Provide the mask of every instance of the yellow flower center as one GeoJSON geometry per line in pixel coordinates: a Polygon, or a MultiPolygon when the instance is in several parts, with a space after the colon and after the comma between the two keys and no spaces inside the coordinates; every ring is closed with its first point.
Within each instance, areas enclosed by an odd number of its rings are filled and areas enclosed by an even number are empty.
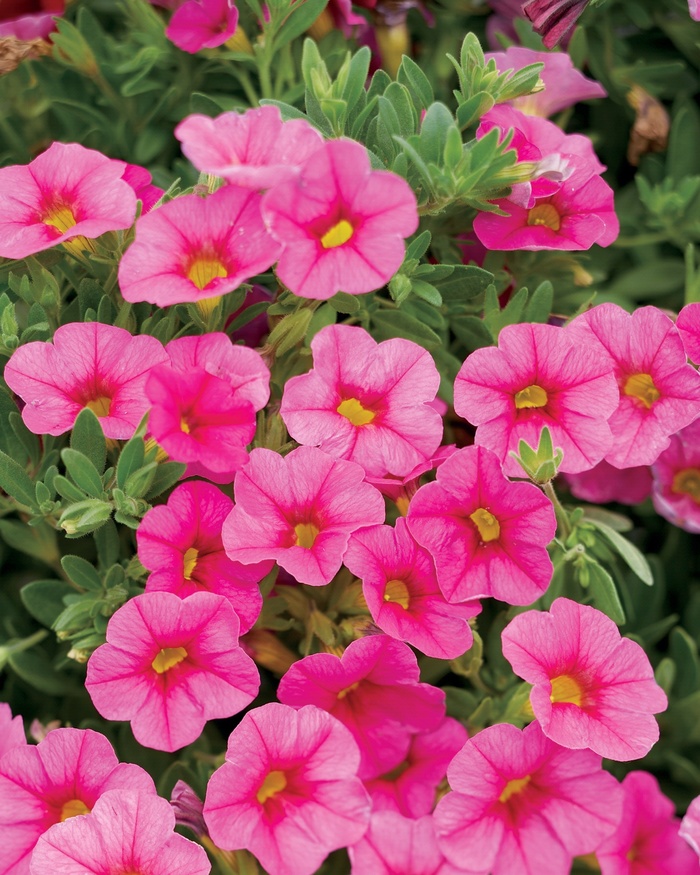
{"type": "Polygon", "coordinates": [[[545,226],[554,231],[559,231],[561,224],[560,214],[552,204],[540,204],[529,210],[527,221],[528,226],[545,226]]]}
{"type": "Polygon", "coordinates": [[[338,700],[342,700],[352,692],[359,687],[359,681],[350,685],[342,690],[338,692],[337,697],[338,700]]]}
{"type": "Polygon", "coordinates": [[[198,556],[198,549],[191,547],[185,553],[183,557],[183,572],[185,580],[189,580],[191,579],[197,564],[198,556]]]}
{"type": "Polygon", "coordinates": [[[500,537],[500,526],[498,521],[494,515],[484,508],[478,508],[468,518],[474,523],[478,530],[481,541],[487,543],[496,540],[500,537]]]}
{"type": "Polygon", "coordinates": [[[112,399],[106,396],[101,396],[88,402],[84,405],[94,412],[97,417],[101,418],[109,416],[110,412],[112,399]]]}
{"type": "Polygon", "coordinates": [[[187,656],[187,651],[181,646],[176,648],[164,648],[157,654],[152,663],[152,668],[159,674],[163,674],[184,660],[187,656]]]}
{"type": "Polygon", "coordinates": [[[408,609],[410,602],[410,594],[405,582],[397,578],[386,582],[383,598],[384,601],[394,603],[400,605],[404,610],[408,609]]]}
{"type": "Polygon", "coordinates": [[[90,809],[79,799],[75,798],[66,802],[61,809],[60,822],[64,822],[70,818],[81,815],[90,814],[90,809]]]}
{"type": "Polygon", "coordinates": [[[542,408],[548,403],[548,396],[546,391],[541,387],[535,384],[531,385],[516,393],[515,398],[515,405],[517,409],[542,408]]]}
{"type": "Polygon", "coordinates": [[[218,257],[209,255],[200,255],[191,262],[186,272],[187,277],[198,289],[203,290],[216,278],[222,278],[228,276],[228,270],[218,257]]]}
{"type": "Polygon", "coordinates": [[[43,223],[55,228],[62,234],[66,233],[78,223],[73,212],[67,205],[61,204],[56,204],[49,209],[42,219],[43,223]]]}
{"type": "Polygon", "coordinates": [[[410,502],[410,499],[405,493],[397,498],[395,503],[398,510],[401,516],[406,516],[410,502]]]}
{"type": "Polygon", "coordinates": [[[700,504],[700,468],[687,468],[676,473],[673,479],[671,490],[673,493],[689,495],[695,503],[700,504]]]}
{"type": "Polygon", "coordinates": [[[311,523],[300,523],[295,526],[296,542],[296,546],[297,546],[307,549],[311,549],[320,531],[318,527],[311,523]]]}
{"type": "Polygon", "coordinates": [[[337,408],[337,412],[349,420],[354,426],[363,426],[372,422],[376,415],[373,411],[366,409],[356,398],[349,398],[341,402],[337,408]]]}
{"type": "Polygon", "coordinates": [[[503,790],[499,798],[500,803],[506,803],[515,795],[521,793],[530,782],[532,777],[528,775],[522,778],[510,780],[503,790]]]}
{"type": "Polygon", "coordinates": [[[145,442],[145,448],[146,454],[154,448],[156,449],[156,455],[155,460],[160,463],[168,461],[169,457],[162,447],[152,437],[148,437],[145,442]]]}
{"type": "Polygon", "coordinates": [[[182,417],[180,423],[180,430],[186,434],[190,434],[191,428],[185,417],[182,417]]]}
{"type": "Polygon", "coordinates": [[[584,865],[591,870],[598,872],[600,872],[600,867],[597,860],[595,853],[591,853],[574,859],[584,865]]]}
{"type": "Polygon", "coordinates": [[[265,778],[257,793],[257,800],[262,806],[270,799],[285,789],[287,785],[286,777],[283,771],[276,770],[270,772],[265,778]]]}
{"type": "Polygon", "coordinates": [[[324,234],[321,239],[322,246],[326,249],[335,248],[343,245],[350,240],[354,233],[354,227],[346,220],[341,220],[324,234]]]}
{"type": "Polygon", "coordinates": [[[640,373],[628,377],[625,383],[623,391],[625,395],[637,398],[649,410],[661,396],[661,393],[655,386],[650,374],[640,373]]]}
{"type": "Polygon", "coordinates": [[[551,683],[552,687],[552,691],[550,695],[550,701],[554,704],[573,704],[579,707],[583,706],[585,695],[584,689],[576,679],[569,675],[561,675],[552,679],[551,683]]]}

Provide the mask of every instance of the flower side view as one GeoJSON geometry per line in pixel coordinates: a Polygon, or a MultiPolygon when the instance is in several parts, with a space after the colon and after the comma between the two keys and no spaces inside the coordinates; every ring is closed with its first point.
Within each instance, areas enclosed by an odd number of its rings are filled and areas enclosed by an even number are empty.
{"type": "Polygon", "coordinates": [[[237,8],[232,0],[186,0],[175,10],[166,29],[166,36],[181,50],[193,54],[205,48],[214,48],[224,44],[235,32],[239,15],[237,8]]]}
{"type": "Polygon", "coordinates": [[[652,467],[653,483],[652,497],[655,508],[659,514],[671,522],[687,531],[696,533],[700,532],[700,421],[697,420],[671,437],[669,447],[662,452],[652,467]]]}

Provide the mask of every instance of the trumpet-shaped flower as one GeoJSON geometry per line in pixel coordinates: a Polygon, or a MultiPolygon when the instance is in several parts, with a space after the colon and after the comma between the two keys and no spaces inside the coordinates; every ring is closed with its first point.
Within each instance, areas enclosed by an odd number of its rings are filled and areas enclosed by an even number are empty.
{"type": "Polygon", "coordinates": [[[575,749],[588,748],[604,757],[620,761],[633,760],[646,755],[660,736],[658,726],[653,714],[666,710],[667,698],[655,680],[653,670],[648,658],[639,644],[621,636],[614,621],[593,607],[579,604],[566,598],[554,600],[549,612],[528,611],[514,618],[502,633],[503,653],[517,675],[533,685],[530,698],[532,709],[545,735],[564,747],[575,749]]]}
{"type": "Polygon", "coordinates": [[[9,704],[2,702],[0,705],[0,759],[7,752],[17,747],[26,745],[26,739],[22,717],[19,715],[13,717],[9,704]]]}
{"type": "Polygon", "coordinates": [[[31,861],[31,875],[45,875],[50,872],[62,875],[154,875],[209,875],[211,865],[202,846],[174,832],[175,815],[169,803],[155,794],[120,790],[104,793],[96,803],[89,817],[77,817],[56,825],[40,838],[31,861]]]}
{"type": "Polygon", "coordinates": [[[532,23],[534,30],[543,37],[543,42],[546,48],[551,49],[559,43],[567,39],[573,30],[578,19],[588,4],[589,0],[525,0],[522,5],[522,11],[532,23]]]}
{"type": "Polygon", "coordinates": [[[226,597],[239,617],[241,635],[253,627],[262,607],[262,597],[257,584],[270,570],[273,563],[269,562],[246,566],[233,562],[226,556],[221,537],[221,529],[224,521],[233,506],[232,500],[213,485],[204,482],[190,481],[177,486],[165,504],[151,508],[144,517],[137,531],[138,556],[142,564],[151,571],[146,584],[146,592],[163,591],[172,592],[183,598],[200,591],[208,591],[226,597]]]}
{"type": "Polygon", "coordinates": [[[282,247],[268,235],[260,211],[260,194],[233,186],[225,186],[206,198],[194,194],[181,196],[140,217],[136,224],[136,238],[122,258],[119,267],[119,282],[123,297],[130,302],[146,301],[161,306],[212,299],[238,288],[245,280],[268,269],[278,257],[282,247]]]}
{"type": "Polygon", "coordinates": [[[536,721],[521,731],[509,724],[500,724],[486,728],[467,741],[447,770],[451,791],[439,802],[434,815],[439,847],[455,866],[467,861],[472,868],[499,875],[569,875],[573,857],[593,852],[617,828],[622,812],[622,790],[613,776],[603,770],[600,757],[589,751],[571,751],[546,738],[536,721]]]}
{"type": "Polygon", "coordinates": [[[332,714],[350,730],[360,749],[362,759],[359,775],[364,779],[376,777],[399,765],[406,758],[412,732],[433,730],[439,725],[445,714],[445,692],[428,684],[420,683],[416,658],[408,646],[385,636],[371,636],[352,641],[341,657],[328,653],[311,654],[294,663],[279,682],[278,697],[284,704],[300,707],[307,704],[313,704],[332,714]]]}
{"type": "Polygon", "coordinates": [[[175,129],[175,135],[182,144],[182,151],[198,170],[214,175],[240,187],[258,190],[266,189],[293,178],[303,162],[321,147],[323,140],[321,134],[304,119],[282,121],[279,109],[274,106],[263,106],[242,112],[226,112],[214,118],[197,114],[186,117],[175,129]]]}
{"type": "Polygon", "coordinates": [[[547,425],[554,445],[564,451],[560,471],[574,473],[592,468],[610,450],[613,435],[607,422],[618,404],[619,394],[611,363],[607,357],[591,355],[584,344],[578,343],[567,328],[536,324],[519,324],[505,327],[499,334],[498,347],[479,348],[466,359],[455,380],[455,411],[477,427],[475,442],[497,454],[507,476],[523,476],[522,468],[508,453],[518,451],[519,440],[525,440],[532,448],[538,445],[542,430],[547,425]]]}
{"type": "Polygon", "coordinates": [[[410,502],[407,519],[411,534],[434,557],[439,585],[447,600],[456,602],[491,596],[513,604],[530,604],[546,590],[552,575],[552,565],[546,549],[556,531],[555,515],[549,499],[532,483],[512,483],[503,475],[497,457],[483,447],[468,447],[457,451],[439,467],[436,481],[422,486],[410,502]]]}
{"type": "Polygon", "coordinates": [[[166,36],[181,50],[193,54],[205,48],[213,48],[224,44],[235,32],[238,20],[238,10],[232,0],[186,0],[175,10],[166,29],[166,36]]]}
{"type": "MultiPolygon", "coordinates": [[[[113,748],[105,737],[95,731],[70,728],[60,728],[52,731],[37,745],[20,745],[6,753],[0,761],[0,871],[5,875],[27,875],[30,871],[30,859],[39,837],[54,825],[91,811],[103,793],[114,790],[120,792],[132,790],[155,796],[155,787],[150,776],[140,766],[119,763],[113,748]]],[[[55,871],[51,868],[42,871],[55,871]]]]}
{"type": "Polygon", "coordinates": [[[272,702],[247,713],[229,738],[225,762],[210,778],[204,808],[204,817],[212,839],[219,847],[229,850],[246,848],[258,858],[265,870],[276,875],[312,875],[330,851],[356,843],[366,831],[370,813],[370,802],[357,774],[360,758],[356,744],[347,729],[321,709],[309,705],[298,710],[272,702]]]}
{"type": "Polygon", "coordinates": [[[700,420],[697,420],[671,437],[669,447],[662,452],[651,469],[654,480],[652,496],[655,508],[660,515],[687,531],[696,533],[700,532],[700,420]]]}
{"type": "Polygon", "coordinates": [[[5,368],[4,378],[10,388],[26,402],[21,414],[28,429],[37,434],[59,435],[71,429],[80,411],[88,406],[99,418],[106,437],[120,439],[131,438],[149,405],[144,386],[152,369],[168,361],[168,355],[159,341],[149,336],[133,336],[124,329],[96,322],[65,324],[57,329],[51,342],[33,341],[15,350],[5,368]]]}
{"type": "Polygon", "coordinates": [[[209,719],[229,717],[246,707],[258,693],[259,677],[255,665],[238,644],[239,621],[228,599],[212,593],[198,592],[183,600],[168,592],[149,592],[128,600],[110,619],[106,632],[107,642],[96,649],[88,662],[86,687],[99,713],[108,720],[130,720],[136,740],[145,746],[161,750],[174,751],[196,740],[209,719]]]}
{"type": "Polygon", "coordinates": [[[404,239],[414,233],[418,226],[417,204],[412,190],[404,179],[388,171],[372,171],[366,148],[353,140],[337,139],[326,142],[304,162],[295,178],[276,185],[263,198],[263,214],[272,234],[284,247],[276,269],[279,278],[294,294],[311,299],[328,299],[341,290],[353,294],[370,293],[388,282],[401,265],[405,254],[404,239]]]}
{"type": "Polygon", "coordinates": [[[606,461],[601,461],[591,470],[562,476],[573,495],[580,500],[598,504],[614,502],[630,505],[638,504],[650,496],[652,487],[652,475],[648,466],[640,466],[622,469],[615,468],[606,461]]]}
{"type": "Polygon", "coordinates": [[[318,446],[329,455],[359,463],[369,476],[404,475],[431,456],[438,446],[442,435],[442,418],[429,404],[434,401],[440,378],[430,354],[415,343],[401,338],[391,339],[377,344],[363,328],[343,325],[330,325],[318,332],[311,342],[314,366],[310,372],[289,379],[285,386],[280,412],[291,436],[302,444],[318,446]]]}
{"type": "Polygon", "coordinates": [[[258,448],[251,451],[249,463],[237,473],[234,486],[236,504],[224,523],[222,537],[229,559],[247,564],[272,559],[301,582],[316,586],[328,584],[340,568],[350,534],[358,529],[384,522],[384,499],[375,488],[363,482],[364,472],[360,466],[350,462],[336,460],[316,448],[300,447],[283,457],[270,450],[258,448]]]}

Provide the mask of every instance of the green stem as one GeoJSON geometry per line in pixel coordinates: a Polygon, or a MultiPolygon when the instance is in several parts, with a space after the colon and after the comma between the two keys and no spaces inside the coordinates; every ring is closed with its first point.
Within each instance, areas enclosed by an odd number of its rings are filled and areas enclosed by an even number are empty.
{"type": "Polygon", "coordinates": [[[17,641],[11,644],[6,645],[2,648],[8,656],[25,651],[29,649],[46,638],[50,633],[45,629],[41,629],[26,638],[17,641]]]}
{"type": "Polygon", "coordinates": [[[638,235],[634,237],[618,237],[613,246],[623,248],[631,248],[639,246],[646,246],[670,241],[667,232],[651,232],[646,234],[638,235]]]}
{"type": "Polygon", "coordinates": [[[555,511],[555,515],[562,539],[566,540],[571,533],[571,526],[568,515],[561,503],[550,480],[550,482],[543,484],[543,490],[551,502],[555,511]]]}
{"type": "Polygon", "coordinates": [[[241,86],[247,98],[253,107],[257,107],[259,104],[259,97],[246,70],[237,70],[236,75],[241,86]]]}

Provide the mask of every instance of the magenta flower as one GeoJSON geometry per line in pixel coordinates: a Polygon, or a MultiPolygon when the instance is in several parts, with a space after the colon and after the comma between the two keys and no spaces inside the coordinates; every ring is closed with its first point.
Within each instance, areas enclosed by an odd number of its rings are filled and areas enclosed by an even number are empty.
{"type": "Polygon", "coordinates": [[[418,226],[417,204],[412,190],[404,179],[388,171],[372,171],[365,147],[347,138],[327,141],[302,164],[297,177],[274,186],[263,198],[263,214],[272,234],[284,247],[276,269],[279,279],[293,292],[302,297],[326,300],[341,290],[354,294],[368,293],[379,288],[389,281],[403,261],[405,253],[404,239],[414,233],[418,226]]]}
{"type": "Polygon", "coordinates": [[[603,842],[595,853],[602,875],[696,875],[700,870],[697,856],[679,835],[680,820],[675,817],[675,807],[672,801],[661,792],[658,782],[651,774],[641,771],[634,771],[627,774],[622,783],[624,794],[622,820],[615,833],[603,842]]]}
{"type": "Polygon", "coordinates": [[[101,796],[89,817],[77,817],[55,826],[40,838],[31,861],[31,875],[45,875],[50,872],[62,875],[156,875],[208,875],[212,867],[202,846],[174,832],[175,815],[169,803],[157,795],[116,789],[101,796]]]}
{"type": "Polygon", "coordinates": [[[685,306],[680,312],[676,321],[676,326],[681,336],[686,353],[689,359],[697,364],[700,364],[700,303],[692,303],[685,306]]]}
{"type": "Polygon", "coordinates": [[[381,478],[367,477],[367,481],[377,488],[387,498],[395,503],[401,515],[406,515],[410,501],[419,488],[422,475],[435,470],[458,449],[455,444],[440,446],[430,459],[425,460],[418,465],[404,477],[397,477],[389,475],[381,478]]]}
{"type": "Polygon", "coordinates": [[[221,537],[221,528],[234,503],[216,487],[205,482],[191,481],[179,485],[171,494],[166,504],[151,508],[144,517],[137,531],[138,556],[142,564],[151,571],[146,584],[146,592],[167,591],[184,598],[196,592],[207,591],[223,596],[231,603],[240,621],[240,634],[246,633],[254,625],[262,607],[262,597],[257,584],[271,569],[273,563],[269,562],[246,566],[233,562],[226,556],[221,537]]]}
{"type": "Polygon", "coordinates": [[[695,21],[700,21],[700,0],[688,0],[689,12],[691,19],[695,21]]]}
{"type": "Polygon", "coordinates": [[[498,459],[484,447],[468,447],[457,451],[439,467],[436,481],[422,486],[410,502],[407,519],[411,534],[434,558],[439,586],[447,600],[459,602],[489,596],[517,605],[530,604],[546,590],[552,576],[552,566],[546,547],[554,537],[556,526],[554,511],[547,497],[532,483],[513,483],[503,476],[498,459]]]}
{"type": "Polygon", "coordinates": [[[340,568],[350,534],[358,529],[384,522],[384,502],[380,493],[364,481],[364,471],[360,466],[350,462],[336,460],[316,448],[300,447],[283,457],[270,450],[258,448],[251,451],[249,463],[237,473],[234,486],[236,504],[224,524],[222,534],[224,545],[230,559],[247,564],[273,559],[300,582],[320,586],[330,582],[340,568]]]}
{"type": "Polygon", "coordinates": [[[357,775],[359,756],[356,744],[344,726],[323,711],[310,705],[297,710],[272,702],[247,713],[229,738],[225,762],[210,778],[204,808],[204,816],[212,839],[219,847],[229,850],[247,848],[257,857],[264,868],[275,875],[312,875],[330,851],[356,843],[366,831],[370,813],[369,799],[357,775]]]}
{"type": "Polygon", "coordinates": [[[646,755],[660,736],[658,726],[653,714],[666,710],[667,698],[656,682],[649,659],[639,644],[621,636],[614,621],[593,607],[579,604],[566,598],[557,598],[548,612],[529,611],[514,618],[502,632],[503,653],[517,675],[533,685],[530,697],[532,709],[545,735],[562,746],[573,749],[589,748],[601,756],[620,761],[629,761],[646,755]]]}
{"type": "Polygon", "coordinates": [[[543,37],[543,42],[546,48],[551,49],[559,43],[567,39],[571,33],[578,19],[588,4],[589,0],[525,0],[522,5],[522,11],[532,23],[534,31],[543,37]]]}
{"type": "Polygon", "coordinates": [[[280,412],[291,437],[302,444],[317,446],[329,455],[359,463],[370,476],[381,477],[389,473],[399,476],[405,475],[432,455],[440,444],[443,429],[441,416],[430,406],[439,387],[440,377],[430,354],[415,343],[398,337],[377,344],[364,329],[356,326],[330,325],[317,332],[311,343],[314,367],[310,372],[289,379],[285,386],[280,412]]]}
{"type": "Polygon", "coordinates": [[[692,800],[686,814],[682,820],[679,832],[680,836],[685,839],[698,855],[700,855],[700,796],[692,800]]]}
{"type": "Polygon", "coordinates": [[[55,29],[54,16],[59,16],[63,14],[65,7],[65,0],[5,0],[0,11],[0,37],[13,37],[19,40],[28,41],[38,39],[46,39],[55,29]]]}
{"type": "Polygon", "coordinates": [[[389,526],[377,526],[361,530],[351,536],[343,562],[362,581],[365,600],[376,625],[390,637],[407,642],[428,656],[445,659],[455,659],[471,647],[473,638],[468,620],[480,613],[481,607],[477,601],[462,605],[448,604],[438,585],[433,559],[430,552],[420,547],[410,534],[405,519],[398,518],[395,529],[389,526]]]}
{"type": "Polygon", "coordinates": [[[235,32],[238,20],[238,10],[232,0],[186,0],[174,12],[166,29],[165,34],[177,47],[186,52],[194,54],[205,48],[213,48],[224,44],[235,32]]]}
{"type": "Polygon", "coordinates": [[[592,469],[575,474],[562,475],[573,496],[580,500],[597,504],[616,502],[633,506],[643,501],[651,495],[652,483],[652,475],[648,466],[641,466],[622,469],[615,468],[606,461],[601,461],[592,469]]]}
{"type": "Polygon", "coordinates": [[[225,186],[206,198],[194,194],[181,196],[140,217],[136,224],[136,238],[122,258],[119,267],[119,281],[122,294],[128,302],[146,301],[161,306],[214,298],[238,288],[244,281],[267,270],[276,260],[281,250],[280,245],[270,237],[264,225],[260,211],[260,194],[233,186],[225,186]]]}
{"type": "Polygon", "coordinates": [[[130,720],[134,737],[145,746],[160,750],[174,751],[197,740],[208,720],[227,717],[239,712],[253,700],[260,686],[256,666],[238,645],[239,620],[230,603],[222,596],[200,591],[183,600],[168,592],[149,592],[129,600],[111,617],[107,629],[107,643],[97,648],[88,661],[86,687],[98,712],[108,720],[130,720]]]}
{"type": "Polygon", "coordinates": [[[283,122],[277,106],[262,106],[242,112],[225,112],[215,118],[195,114],[187,117],[175,128],[175,135],[182,144],[182,151],[198,170],[220,177],[240,187],[261,190],[291,179],[298,173],[299,166],[323,145],[323,139],[320,133],[302,118],[283,122]]]}
{"type": "Polygon", "coordinates": [[[150,172],[146,169],[140,166],[131,164],[126,164],[122,175],[122,179],[127,182],[134,191],[137,198],[143,203],[143,212],[149,212],[161,198],[164,194],[164,190],[152,184],[152,177],[150,172]]]}
{"type": "Polygon", "coordinates": [[[99,152],[74,143],[66,144],[55,142],[28,165],[16,165],[0,169],[0,257],[21,259],[77,237],[95,238],[107,232],[129,228],[133,224],[136,211],[136,196],[132,188],[122,178],[123,164],[113,161],[99,152]]]}
{"type": "Polygon", "coordinates": [[[495,453],[502,462],[504,474],[523,477],[522,468],[508,453],[518,451],[519,440],[524,440],[532,447],[537,447],[543,427],[549,427],[554,447],[564,450],[560,471],[574,473],[593,468],[605,455],[612,445],[612,435],[607,421],[617,406],[619,397],[611,364],[605,356],[595,356],[566,329],[541,324],[520,324],[505,327],[499,334],[498,347],[479,348],[466,359],[455,380],[455,411],[477,427],[475,442],[495,453]]]}
{"type": "Polygon", "coordinates": [[[18,715],[13,718],[10,706],[4,702],[0,702],[0,759],[6,753],[13,749],[27,744],[22,717],[18,715]]]}
{"type": "Polygon", "coordinates": [[[687,362],[682,340],[671,319],[659,309],[651,306],[641,308],[630,314],[615,304],[605,303],[595,307],[575,319],[566,329],[580,346],[588,350],[588,357],[602,360],[607,351],[619,386],[618,406],[608,421],[615,441],[604,457],[613,466],[623,468],[653,464],[663,450],[669,446],[670,436],[697,418],[700,407],[700,374],[687,362]]]}
{"type": "Polygon", "coordinates": [[[659,514],[674,524],[690,532],[700,532],[700,420],[695,420],[692,424],[683,429],[677,434],[671,437],[669,447],[661,453],[651,469],[654,480],[652,496],[654,505],[659,514]]]}
{"type": "Polygon", "coordinates": [[[350,730],[360,749],[362,760],[359,773],[361,778],[367,779],[382,775],[402,762],[407,755],[412,732],[435,730],[445,715],[445,694],[441,689],[419,682],[419,672],[416,658],[408,646],[385,636],[370,636],[351,642],[341,657],[328,653],[311,654],[294,663],[279,682],[278,697],[282,703],[299,708],[307,704],[313,704],[330,713],[350,730]]]}
{"type": "Polygon", "coordinates": [[[601,758],[589,751],[571,751],[559,746],[544,736],[538,723],[534,722],[522,731],[509,724],[500,724],[484,729],[468,741],[447,770],[451,791],[438,803],[434,816],[439,846],[449,861],[458,866],[467,861],[475,870],[486,870],[493,875],[568,875],[573,857],[593,852],[615,830],[621,818],[623,792],[614,777],[601,768],[601,758]]]}
{"type": "MultiPolygon", "coordinates": [[[[0,850],[0,871],[5,875],[27,875],[30,870],[30,859],[39,837],[54,825],[91,811],[103,793],[114,790],[121,793],[132,790],[155,796],[155,787],[150,776],[140,766],[119,763],[113,748],[104,736],[92,730],[60,728],[50,732],[38,745],[21,745],[5,753],[0,762],[0,832],[2,839],[0,850]]],[[[43,873],[55,871],[49,867],[43,873]]]]}
{"type": "Polygon", "coordinates": [[[28,429],[37,434],[60,435],[71,429],[80,411],[88,406],[100,419],[103,430],[107,438],[126,439],[132,437],[149,404],[144,387],[152,368],[168,361],[168,355],[159,341],[149,336],[133,336],[124,329],[96,322],[86,323],[65,324],[57,329],[51,342],[33,341],[16,349],[5,367],[4,378],[10,388],[26,402],[21,415],[28,429]]]}

